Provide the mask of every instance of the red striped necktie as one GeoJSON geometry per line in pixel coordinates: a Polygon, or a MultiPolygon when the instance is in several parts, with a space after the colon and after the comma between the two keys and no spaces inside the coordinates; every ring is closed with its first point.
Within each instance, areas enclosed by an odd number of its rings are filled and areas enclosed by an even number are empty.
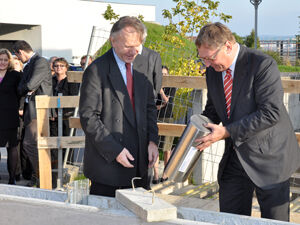
{"type": "Polygon", "coordinates": [[[134,103],[133,86],[133,78],[131,70],[131,63],[125,63],[126,71],[127,87],[128,92],[132,105],[133,109],[135,109],[134,103]]]}
{"type": "Polygon", "coordinates": [[[232,91],[232,87],[233,81],[231,73],[231,71],[232,70],[228,69],[226,70],[226,74],[224,78],[224,89],[226,104],[226,112],[229,119],[230,116],[231,101],[232,91]]]}

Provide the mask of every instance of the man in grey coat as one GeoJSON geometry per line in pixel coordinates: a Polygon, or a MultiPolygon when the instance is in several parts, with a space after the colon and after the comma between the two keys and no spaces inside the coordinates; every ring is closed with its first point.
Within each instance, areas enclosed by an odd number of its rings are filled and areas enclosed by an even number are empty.
{"type": "Polygon", "coordinates": [[[20,83],[18,87],[19,94],[25,97],[24,110],[24,116],[23,114],[25,132],[24,133],[23,148],[27,155],[30,161],[33,171],[31,180],[26,186],[38,186],[38,160],[37,137],[37,125],[35,99],[35,95],[52,95],[52,77],[49,63],[45,58],[41,57],[38,53],[34,52],[30,45],[25,41],[18,41],[13,45],[13,50],[16,55],[22,62],[26,64],[23,70],[23,75],[20,83]]]}
{"type": "Polygon", "coordinates": [[[219,166],[218,172],[220,211],[246,215],[251,215],[253,191],[255,190],[261,212],[263,218],[275,219],[289,221],[289,179],[292,173],[299,167],[300,151],[292,125],[283,102],[283,91],[280,74],[276,62],[270,57],[258,51],[239,45],[229,29],[221,23],[213,23],[203,27],[197,37],[196,42],[199,57],[206,66],[206,77],[208,92],[208,99],[203,114],[211,119],[215,123],[206,125],[212,131],[209,135],[198,140],[199,144],[198,149],[203,150],[218,140],[225,139],[225,151],[219,166]]]}

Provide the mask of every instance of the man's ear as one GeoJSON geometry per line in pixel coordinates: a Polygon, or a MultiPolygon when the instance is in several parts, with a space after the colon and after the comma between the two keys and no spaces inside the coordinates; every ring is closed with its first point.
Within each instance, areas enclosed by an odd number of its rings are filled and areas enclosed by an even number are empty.
{"type": "Polygon", "coordinates": [[[115,41],[113,37],[110,37],[109,39],[112,47],[114,47],[114,41],[115,41]]]}
{"type": "Polygon", "coordinates": [[[226,54],[230,55],[231,54],[233,49],[233,45],[230,41],[226,41],[225,44],[226,50],[226,54]]]}

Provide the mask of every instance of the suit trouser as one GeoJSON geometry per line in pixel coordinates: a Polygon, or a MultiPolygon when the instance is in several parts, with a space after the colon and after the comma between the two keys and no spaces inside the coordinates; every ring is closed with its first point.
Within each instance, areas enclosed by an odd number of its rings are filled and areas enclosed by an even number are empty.
{"type": "Polygon", "coordinates": [[[23,148],[26,153],[28,157],[30,162],[33,169],[33,173],[32,176],[37,179],[38,177],[38,158],[37,139],[37,121],[38,120],[34,119],[26,126],[25,127],[24,137],[23,142],[23,148]]]}
{"type": "Polygon", "coordinates": [[[234,150],[232,152],[219,182],[220,188],[219,194],[220,210],[222,212],[224,212],[250,216],[251,214],[252,203],[253,193],[255,189],[258,202],[260,206],[261,213],[261,217],[264,218],[280,220],[285,221],[289,221],[289,193],[290,191],[289,180],[275,185],[269,189],[262,189],[254,184],[246,173],[241,164],[234,150]]]}

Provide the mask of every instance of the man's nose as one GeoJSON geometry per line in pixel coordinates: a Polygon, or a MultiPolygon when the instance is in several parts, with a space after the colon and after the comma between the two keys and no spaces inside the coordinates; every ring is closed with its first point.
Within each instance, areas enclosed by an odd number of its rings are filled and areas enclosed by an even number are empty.
{"type": "Polygon", "coordinates": [[[137,49],[133,47],[134,48],[130,48],[130,54],[134,55],[138,53],[138,50],[137,49]]]}
{"type": "Polygon", "coordinates": [[[203,59],[205,66],[205,67],[209,67],[211,64],[210,60],[203,59]]]}

